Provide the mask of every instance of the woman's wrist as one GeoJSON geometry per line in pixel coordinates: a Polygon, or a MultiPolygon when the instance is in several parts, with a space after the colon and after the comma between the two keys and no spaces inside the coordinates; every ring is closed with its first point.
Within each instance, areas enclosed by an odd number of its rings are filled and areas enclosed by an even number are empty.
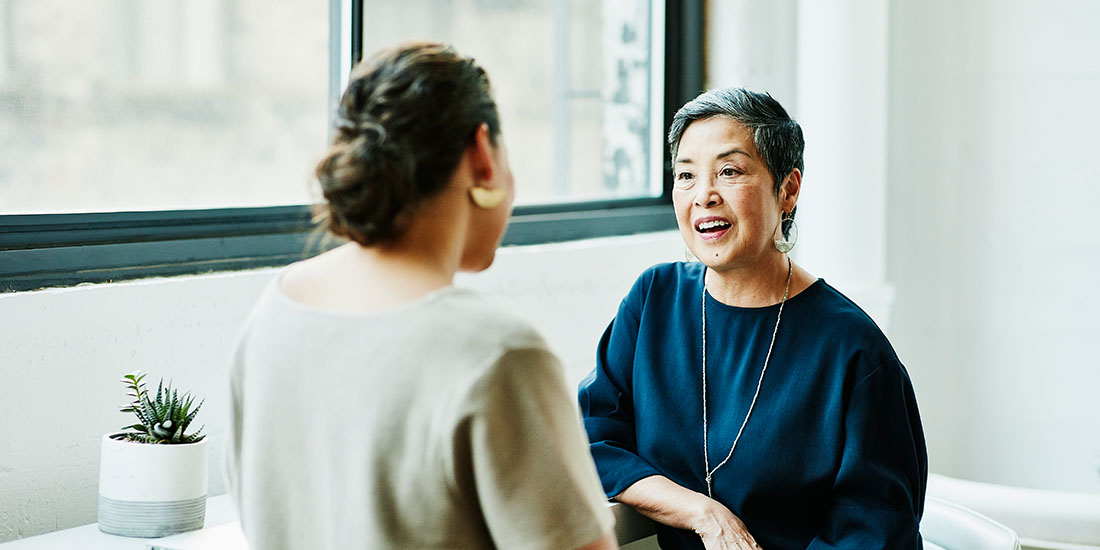
{"type": "Polygon", "coordinates": [[[732,513],[723,505],[717,501],[701,493],[697,493],[697,498],[693,498],[690,525],[691,529],[700,536],[711,535],[721,535],[728,524],[729,517],[732,513]]]}
{"type": "Polygon", "coordinates": [[[631,506],[647,517],[663,524],[680,529],[694,530],[715,524],[715,506],[724,508],[721,504],[700,493],[679,485],[660,475],[655,475],[640,479],[614,498],[619,501],[631,506]]]}

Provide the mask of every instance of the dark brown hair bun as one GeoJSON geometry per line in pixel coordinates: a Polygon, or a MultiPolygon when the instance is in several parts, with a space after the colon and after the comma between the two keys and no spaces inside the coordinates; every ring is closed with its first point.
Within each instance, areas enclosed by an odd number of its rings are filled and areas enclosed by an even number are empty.
{"type": "Polygon", "coordinates": [[[485,71],[471,58],[460,56],[451,46],[442,43],[414,42],[381,51],[354,67],[337,112],[333,144],[314,171],[325,200],[319,217],[330,232],[368,246],[391,242],[400,236],[420,202],[445,188],[479,125],[486,122],[494,142],[500,133],[499,118],[485,71]]]}

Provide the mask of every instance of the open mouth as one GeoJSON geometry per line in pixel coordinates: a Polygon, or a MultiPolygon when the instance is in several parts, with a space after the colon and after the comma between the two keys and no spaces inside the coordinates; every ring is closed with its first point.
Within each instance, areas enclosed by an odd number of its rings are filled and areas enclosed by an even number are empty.
{"type": "Polygon", "coordinates": [[[714,217],[697,219],[694,224],[694,229],[705,238],[716,238],[726,231],[731,227],[731,223],[726,219],[714,217]]]}

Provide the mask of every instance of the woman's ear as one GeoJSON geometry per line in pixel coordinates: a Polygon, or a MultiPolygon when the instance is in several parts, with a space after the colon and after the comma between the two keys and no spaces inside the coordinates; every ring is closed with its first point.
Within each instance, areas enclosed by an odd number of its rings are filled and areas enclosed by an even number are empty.
{"type": "Polygon", "coordinates": [[[781,208],[783,212],[791,212],[797,204],[801,186],[801,172],[798,168],[794,168],[787,177],[779,190],[779,200],[781,208]]]}
{"type": "Polygon", "coordinates": [[[482,123],[476,128],[474,139],[468,151],[471,156],[471,163],[475,184],[480,184],[492,180],[495,172],[494,149],[489,132],[489,128],[486,123],[482,123]]]}

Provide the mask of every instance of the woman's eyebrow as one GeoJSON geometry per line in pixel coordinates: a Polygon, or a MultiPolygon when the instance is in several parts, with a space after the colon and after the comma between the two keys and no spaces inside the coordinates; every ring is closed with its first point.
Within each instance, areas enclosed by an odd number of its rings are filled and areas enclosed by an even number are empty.
{"type": "Polygon", "coordinates": [[[750,158],[754,157],[749,153],[741,149],[735,148],[728,151],[722,153],[716,156],[715,159],[720,159],[736,154],[741,154],[746,156],[750,158]]]}
{"type": "MultiPolygon", "coordinates": [[[[741,154],[753,159],[751,154],[741,149],[735,148],[719,154],[715,156],[716,161],[735,154],[741,154]]],[[[676,164],[693,164],[694,162],[692,159],[683,157],[676,160],[676,164]]]]}

